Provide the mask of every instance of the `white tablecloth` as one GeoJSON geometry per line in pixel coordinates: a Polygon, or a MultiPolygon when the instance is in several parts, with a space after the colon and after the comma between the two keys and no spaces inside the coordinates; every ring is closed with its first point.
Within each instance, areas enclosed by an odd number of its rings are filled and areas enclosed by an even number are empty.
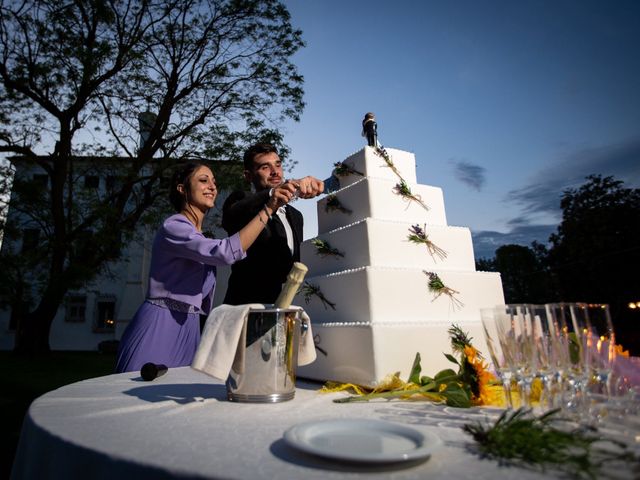
{"type": "Polygon", "coordinates": [[[271,405],[227,402],[225,385],[199,372],[186,367],[171,370],[152,382],[144,382],[137,373],[125,373],[78,382],[48,393],[34,401],[26,416],[12,472],[12,479],[94,479],[133,478],[138,479],[191,478],[242,479],[353,479],[368,478],[401,479],[512,479],[522,480],[540,478],[540,473],[515,468],[499,467],[495,461],[481,459],[469,451],[474,441],[459,428],[463,423],[487,415],[476,410],[460,410],[424,402],[388,402],[337,404],[331,401],[344,393],[318,394],[319,384],[298,382],[295,399],[271,405]],[[288,446],[281,437],[286,429],[303,421],[338,418],[375,418],[404,424],[434,432],[443,440],[443,445],[426,461],[405,466],[394,465],[369,467],[327,460],[300,452],[288,446]]]}

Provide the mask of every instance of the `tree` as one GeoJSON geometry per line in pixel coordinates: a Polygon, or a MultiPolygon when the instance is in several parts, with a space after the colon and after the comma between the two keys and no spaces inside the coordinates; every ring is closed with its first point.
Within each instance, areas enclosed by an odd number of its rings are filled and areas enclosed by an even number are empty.
{"type": "MultiPolygon", "coordinates": [[[[39,167],[46,175],[47,190],[18,178],[14,179],[12,205],[41,233],[38,248],[9,263],[9,258],[2,259],[5,281],[0,288],[0,298],[6,303],[31,306],[21,320],[16,335],[16,351],[47,352],[50,325],[67,291],[87,283],[122,255],[123,245],[165,196],[162,180],[174,164],[184,158],[208,156],[218,160],[232,159],[248,140],[267,138],[282,143],[277,127],[286,118],[298,120],[303,107],[303,80],[289,59],[303,44],[300,31],[292,28],[288,11],[278,0],[3,0],[0,6],[0,152],[20,156],[19,162],[39,167]],[[82,191],[77,181],[83,164],[101,161],[100,157],[116,158],[117,183],[103,195],[82,191]],[[144,141],[138,142],[139,125],[145,128],[144,141]]],[[[20,232],[4,228],[4,235],[16,237],[20,232]]]]}
{"type": "Polygon", "coordinates": [[[534,241],[531,248],[515,244],[503,245],[497,249],[494,259],[482,259],[477,262],[478,269],[483,270],[500,272],[505,296],[506,303],[543,303],[551,301],[553,296],[548,276],[544,264],[544,260],[539,253],[545,248],[534,241]]]}
{"type": "Polygon", "coordinates": [[[550,268],[557,280],[562,298],[567,301],[583,301],[611,304],[613,319],[621,329],[627,328],[637,330],[623,321],[628,313],[626,306],[630,301],[637,301],[640,284],[637,267],[640,263],[640,226],[637,221],[640,216],[640,189],[624,188],[624,183],[609,176],[591,175],[586,178],[587,182],[578,188],[565,190],[561,200],[562,219],[557,232],[550,237],[551,245],[548,258],[550,268]]]}

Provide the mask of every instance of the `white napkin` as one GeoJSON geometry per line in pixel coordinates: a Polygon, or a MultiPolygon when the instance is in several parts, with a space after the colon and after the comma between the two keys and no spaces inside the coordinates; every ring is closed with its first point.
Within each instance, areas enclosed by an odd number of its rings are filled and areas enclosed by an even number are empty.
{"type": "MultiPolygon", "coordinates": [[[[246,325],[249,309],[265,309],[264,304],[246,304],[237,306],[221,305],[211,311],[206,321],[198,348],[193,361],[191,367],[216,378],[226,380],[233,364],[235,371],[242,372],[244,364],[244,354],[246,339],[246,325]]],[[[305,365],[315,361],[316,355],[310,320],[306,312],[302,311],[301,318],[308,324],[308,330],[301,336],[298,351],[298,365],[305,365]]]]}

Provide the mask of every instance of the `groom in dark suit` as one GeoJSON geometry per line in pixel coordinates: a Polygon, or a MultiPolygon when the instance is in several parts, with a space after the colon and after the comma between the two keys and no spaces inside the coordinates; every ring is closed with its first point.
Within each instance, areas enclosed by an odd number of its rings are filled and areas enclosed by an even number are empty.
{"type": "MultiPolygon", "coordinates": [[[[301,213],[290,205],[286,205],[273,214],[258,238],[248,250],[246,258],[233,264],[224,303],[232,305],[251,303],[274,303],[279,294],[294,261],[300,261],[300,244],[303,239],[303,218],[301,213]]],[[[255,192],[234,191],[223,204],[222,227],[231,235],[238,231],[263,208],[274,191],[279,189],[289,196],[296,195],[301,198],[312,198],[322,193],[324,188],[323,182],[313,177],[307,177],[297,180],[284,180],[282,165],[276,148],[269,144],[260,143],[252,146],[244,153],[244,177],[253,185],[255,192]]]]}

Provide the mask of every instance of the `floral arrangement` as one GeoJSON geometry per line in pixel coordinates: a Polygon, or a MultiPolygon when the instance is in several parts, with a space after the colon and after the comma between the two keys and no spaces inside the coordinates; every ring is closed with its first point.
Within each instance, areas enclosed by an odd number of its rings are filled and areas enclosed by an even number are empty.
{"type": "Polygon", "coordinates": [[[418,224],[412,226],[409,230],[408,240],[414,243],[423,244],[427,247],[429,253],[432,257],[436,256],[442,260],[447,257],[447,252],[433,243],[429,238],[425,231],[426,229],[426,223],[422,229],[418,224]]]}
{"type": "Polygon", "coordinates": [[[312,296],[317,296],[322,303],[326,310],[328,305],[331,309],[335,310],[335,303],[330,302],[324,295],[321,291],[320,287],[307,281],[306,280],[300,288],[298,293],[302,293],[305,303],[309,303],[312,296]]]}
{"type": "Polygon", "coordinates": [[[414,201],[420,204],[424,209],[428,211],[429,207],[425,204],[420,195],[414,195],[411,190],[407,183],[403,179],[397,184],[395,185],[394,189],[394,193],[401,195],[404,198],[410,201],[414,201]]]}
{"type": "Polygon", "coordinates": [[[348,391],[356,395],[333,400],[337,403],[346,403],[379,399],[393,400],[391,399],[410,400],[422,399],[458,407],[469,407],[473,405],[483,405],[501,403],[502,387],[495,388],[491,385],[498,381],[488,370],[482,356],[471,343],[471,338],[457,326],[453,325],[448,331],[451,341],[451,347],[454,355],[445,354],[446,358],[457,366],[457,372],[452,369],[446,369],[439,372],[433,377],[422,376],[420,353],[416,354],[409,377],[406,381],[401,380],[398,372],[388,377],[379,386],[372,388],[351,384],[342,384],[329,382],[323,387],[322,392],[348,391]]]}
{"type": "Polygon", "coordinates": [[[352,167],[344,162],[337,162],[333,164],[335,168],[334,171],[335,175],[341,176],[345,176],[351,174],[359,175],[364,177],[364,174],[356,170],[352,167]]]}
{"type": "Polygon", "coordinates": [[[352,213],[352,211],[343,206],[340,202],[335,194],[331,194],[327,196],[327,201],[325,207],[325,211],[329,212],[332,211],[337,210],[343,213],[350,214],[352,213]]]}
{"type": "Polygon", "coordinates": [[[428,284],[429,291],[434,292],[434,297],[432,301],[434,301],[443,294],[449,296],[452,306],[454,309],[463,307],[464,305],[460,300],[455,297],[459,292],[445,285],[438,275],[433,272],[424,271],[428,278],[429,279],[428,284]]]}
{"type": "Polygon", "coordinates": [[[326,241],[318,238],[311,239],[312,244],[316,247],[316,253],[322,256],[335,256],[344,257],[344,253],[334,248],[326,241]]]}
{"type": "Polygon", "coordinates": [[[400,173],[394,164],[390,155],[387,151],[383,146],[375,146],[375,152],[384,159],[388,167],[397,175],[400,180],[404,183],[404,180],[400,173]]]}

